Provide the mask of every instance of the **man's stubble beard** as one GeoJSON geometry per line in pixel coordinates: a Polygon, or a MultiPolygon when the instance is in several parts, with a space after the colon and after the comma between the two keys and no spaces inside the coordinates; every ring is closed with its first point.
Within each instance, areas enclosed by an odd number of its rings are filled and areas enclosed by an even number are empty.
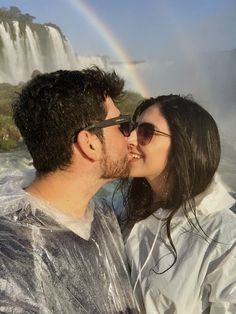
{"type": "Polygon", "coordinates": [[[117,159],[116,161],[112,160],[111,159],[107,153],[105,146],[104,144],[103,146],[103,158],[101,161],[102,176],[100,177],[103,179],[110,179],[123,178],[127,178],[129,175],[130,169],[128,161],[128,155],[124,157],[121,159],[117,159]]]}

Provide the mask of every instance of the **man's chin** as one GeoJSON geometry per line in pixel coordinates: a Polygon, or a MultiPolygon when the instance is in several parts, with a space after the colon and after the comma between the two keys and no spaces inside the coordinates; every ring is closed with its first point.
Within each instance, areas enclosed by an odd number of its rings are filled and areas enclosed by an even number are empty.
{"type": "Polygon", "coordinates": [[[106,158],[103,162],[102,169],[103,167],[103,173],[101,177],[102,178],[111,181],[121,178],[126,178],[129,176],[130,170],[129,165],[127,159],[126,159],[123,161],[116,162],[110,161],[107,159],[106,158]]]}

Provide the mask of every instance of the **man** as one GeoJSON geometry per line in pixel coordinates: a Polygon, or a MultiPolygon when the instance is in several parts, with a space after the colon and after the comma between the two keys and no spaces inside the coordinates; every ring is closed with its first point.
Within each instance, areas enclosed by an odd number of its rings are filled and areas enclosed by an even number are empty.
{"type": "Polygon", "coordinates": [[[101,201],[91,199],[103,184],[117,177],[126,177],[128,173],[127,148],[126,136],[129,136],[130,120],[129,116],[122,116],[112,101],[121,95],[124,83],[114,72],[106,73],[97,68],[92,68],[81,71],[61,71],[37,76],[25,86],[13,105],[13,117],[31,154],[37,173],[34,182],[11,198],[5,199],[1,206],[0,233],[0,313],[7,313],[114,313],[135,313],[132,294],[124,261],[124,253],[119,229],[113,212],[101,201]]]}

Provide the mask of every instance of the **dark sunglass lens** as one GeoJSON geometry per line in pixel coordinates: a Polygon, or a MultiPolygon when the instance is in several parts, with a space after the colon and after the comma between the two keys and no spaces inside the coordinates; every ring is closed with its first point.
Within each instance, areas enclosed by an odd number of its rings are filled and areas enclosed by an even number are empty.
{"type": "Polygon", "coordinates": [[[132,130],[132,124],[129,122],[125,122],[121,124],[119,130],[120,128],[120,130],[125,137],[129,137],[132,130]]]}
{"type": "Polygon", "coordinates": [[[154,129],[152,125],[147,123],[143,123],[138,126],[137,134],[138,138],[138,143],[141,145],[145,145],[149,144],[152,138],[154,133],[154,129]]]}

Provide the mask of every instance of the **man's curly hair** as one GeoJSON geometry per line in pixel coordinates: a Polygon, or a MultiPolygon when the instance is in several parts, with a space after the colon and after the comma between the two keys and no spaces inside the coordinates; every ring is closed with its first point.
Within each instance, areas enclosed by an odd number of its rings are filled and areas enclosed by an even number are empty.
{"type": "MultiPolygon", "coordinates": [[[[13,117],[16,125],[19,129],[31,155],[38,175],[42,175],[59,169],[64,170],[71,164],[72,152],[72,139],[78,130],[82,129],[91,124],[105,119],[107,113],[104,104],[104,100],[108,96],[115,100],[121,96],[123,91],[124,83],[123,79],[119,78],[115,72],[106,72],[96,67],[92,67],[79,71],[72,71],[62,70],[51,73],[41,74],[28,82],[14,101],[12,105],[13,117]]],[[[102,130],[98,130],[99,135],[102,137],[102,130]]]]}

